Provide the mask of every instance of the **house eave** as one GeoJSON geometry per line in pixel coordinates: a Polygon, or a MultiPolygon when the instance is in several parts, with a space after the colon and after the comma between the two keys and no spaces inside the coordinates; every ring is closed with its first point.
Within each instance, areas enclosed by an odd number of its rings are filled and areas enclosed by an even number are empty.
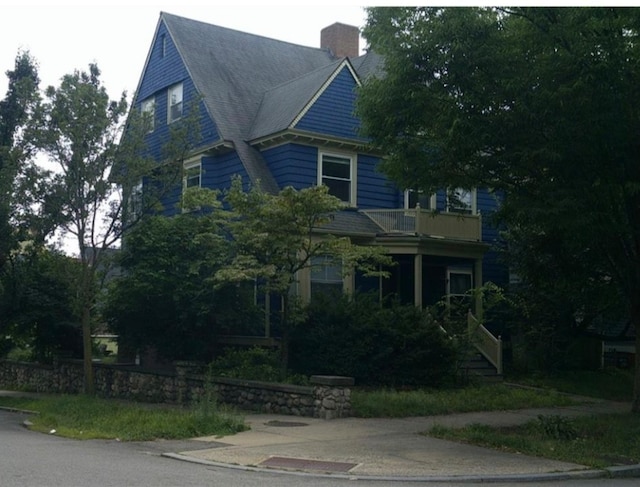
{"type": "Polygon", "coordinates": [[[409,234],[378,234],[375,239],[376,244],[386,247],[390,253],[411,254],[424,254],[478,259],[483,257],[484,254],[490,250],[490,245],[486,243],[482,242],[434,236],[409,234]]]}
{"type": "Polygon", "coordinates": [[[368,145],[365,140],[357,140],[332,136],[324,134],[293,129],[287,129],[279,132],[248,141],[249,144],[261,151],[266,149],[293,142],[301,144],[327,147],[357,151],[362,151],[366,150],[368,145]]]}

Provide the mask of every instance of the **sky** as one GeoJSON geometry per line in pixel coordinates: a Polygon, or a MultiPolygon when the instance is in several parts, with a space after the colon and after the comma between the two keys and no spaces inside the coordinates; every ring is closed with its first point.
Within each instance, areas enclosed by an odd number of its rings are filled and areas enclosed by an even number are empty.
{"type": "MultiPolygon", "coordinates": [[[[7,87],[6,71],[13,69],[16,56],[19,50],[28,50],[38,63],[42,89],[50,85],[58,86],[63,76],[76,70],[87,70],[89,63],[97,63],[102,73],[101,78],[111,97],[116,99],[125,90],[130,101],[136,89],[161,11],[221,26],[302,45],[319,47],[321,29],[336,22],[363,27],[365,20],[364,8],[348,1],[318,4],[300,2],[276,4],[237,1],[232,4],[190,0],[163,2],[133,0],[125,1],[86,1],[50,2],[24,0],[17,2],[0,0],[0,98],[4,97],[7,87]]],[[[361,38],[361,50],[366,46],[361,38]]]]}

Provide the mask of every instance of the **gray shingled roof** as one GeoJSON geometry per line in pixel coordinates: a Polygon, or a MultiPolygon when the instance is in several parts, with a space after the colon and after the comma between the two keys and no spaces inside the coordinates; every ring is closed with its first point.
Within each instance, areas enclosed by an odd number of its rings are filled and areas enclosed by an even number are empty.
{"type": "Polygon", "coordinates": [[[373,237],[382,232],[382,229],[374,221],[364,214],[354,209],[345,209],[335,213],[331,222],[319,228],[320,230],[332,233],[343,234],[360,235],[373,237]]]}
{"type": "MultiPolygon", "coordinates": [[[[269,131],[277,131],[295,111],[311,99],[323,81],[322,76],[326,74],[325,81],[337,66],[336,61],[326,49],[306,47],[196,21],[163,12],[160,17],[160,22],[164,22],[207,109],[217,125],[221,139],[232,141],[253,183],[260,181],[264,190],[275,192],[279,189],[261,154],[247,143],[253,134],[268,135],[269,131]]],[[[358,58],[358,65],[366,68],[366,55],[358,58]]],[[[368,73],[368,67],[362,73],[368,73]]]]}

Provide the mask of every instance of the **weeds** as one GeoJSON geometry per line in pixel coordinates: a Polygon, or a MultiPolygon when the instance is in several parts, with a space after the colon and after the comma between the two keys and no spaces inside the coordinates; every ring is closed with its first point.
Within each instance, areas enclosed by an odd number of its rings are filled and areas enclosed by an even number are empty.
{"type": "Polygon", "coordinates": [[[479,411],[519,409],[533,407],[567,406],[576,403],[571,398],[553,391],[543,391],[514,388],[499,384],[448,390],[427,390],[423,389],[410,391],[380,390],[370,391],[353,390],[352,395],[352,407],[355,415],[361,417],[399,417],[424,416],[479,411]]]}
{"type": "Polygon", "coordinates": [[[202,436],[232,434],[246,429],[243,419],[229,410],[210,405],[205,409],[196,407],[182,408],[159,405],[140,404],[82,396],[64,395],[39,399],[11,398],[0,398],[0,406],[5,406],[35,411],[41,413],[31,418],[32,429],[43,432],[48,432],[55,429],[59,435],[78,439],[119,439],[125,441],[138,441],[158,439],[181,439],[202,436]]]}

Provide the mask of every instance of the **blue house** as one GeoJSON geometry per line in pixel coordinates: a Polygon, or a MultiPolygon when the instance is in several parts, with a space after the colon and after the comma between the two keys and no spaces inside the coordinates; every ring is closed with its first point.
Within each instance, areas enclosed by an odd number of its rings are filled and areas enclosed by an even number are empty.
{"type": "MultiPolygon", "coordinates": [[[[358,87],[371,76],[382,74],[382,58],[372,52],[359,56],[358,28],[337,23],[322,30],[320,48],[305,47],[221,27],[161,12],[133,104],[151,116],[153,123],[148,138],[151,150],[160,159],[160,149],[172,123],[180,119],[195,99],[201,114],[202,141],[184,165],[183,188],[194,186],[228,189],[233,175],[274,194],[288,185],[298,189],[323,184],[346,205],[330,224],[317,230],[347,237],[360,244],[384,246],[397,262],[388,279],[373,279],[355,275],[345,278],[334,268],[313,269],[299,276],[299,293],[308,300],[315,290],[329,285],[348,292],[377,290],[382,295],[396,294],[405,303],[426,306],[446,297],[458,297],[488,281],[504,283],[508,277],[489,249],[497,234],[486,218],[496,204],[492,193],[482,189],[451,188],[430,196],[408,188],[399,188],[376,169],[381,156],[367,149],[367,141],[359,133],[360,122],[353,112],[358,87]]],[[[179,190],[173,200],[166,202],[167,213],[179,211],[179,190]]]]}

